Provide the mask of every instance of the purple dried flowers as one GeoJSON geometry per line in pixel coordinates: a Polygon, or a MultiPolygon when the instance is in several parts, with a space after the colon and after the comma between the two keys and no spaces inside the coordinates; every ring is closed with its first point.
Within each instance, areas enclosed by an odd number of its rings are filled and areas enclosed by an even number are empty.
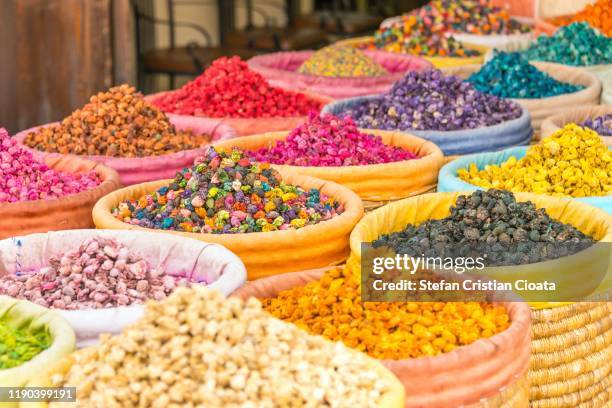
{"type": "Polygon", "coordinates": [[[612,136],[612,113],[604,115],[598,117],[589,119],[583,122],[581,126],[590,128],[596,132],[601,136],[612,136]]]}
{"type": "Polygon", "coordinates": [[[452,131],[457,130],[472,129],[494,125],[520,117],[523,109],[515,102],[479,92],[469,83],[456,76],[446,76],[438,69],[419,72],[410,72],[403,78],[395,83],[390,91],[375,98],[363,102],[342,112],[354,118],[359,127],[364,128],[407,131],[414,130],[452,131]]]}

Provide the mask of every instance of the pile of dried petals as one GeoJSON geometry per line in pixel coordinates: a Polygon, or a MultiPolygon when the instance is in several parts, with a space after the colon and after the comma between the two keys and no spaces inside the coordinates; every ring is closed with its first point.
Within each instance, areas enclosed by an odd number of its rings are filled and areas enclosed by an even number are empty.
{"type": "Polygon", "coordinates": [[[178,90],[164,94],[152,102],[164,111],[177,114],[201,116],[219,118],[227,117],[248,118],[284,117],[293,117],[306,115],[311,110],[320,111],[321,103],[303,94],[284,90],[270,86],[263,76],[249,69],[248,65],[238,57],[223,57],[214,61],[212,65],[194,80],[188,83],[178,90]]]}
{"type": "Polygon", "coordinates": [[[300,125],[290,132],[286,139],[277,142],[272,146],[264,147],[258,150],[247,154],[255,160],[268,163],[301,166],[355,166],[394,162],[418,158],[415,154],[399,147],[385,145],[382,141],[381,137],[360,132],[352,118],[348,117],[342,119],[328,114],[321,117],[311,112],[307,122],[300,125]]]}
{"type": "Polygon", "coordinates": [[[0,202],[15,202],[56,198],[85,191],[93,188],[100,184],[100,179],[94,171],[78,174],[63,173],[55,171],[42,162],[36,161],[30,152],[19,147],[16,141],[10,137],[5,129],[0,128],[0,202]]]}
{"type": "Polygon", "coordinates": [[[190,282],[166,274],[164,271],[152,268],[144,259],[113,239],[98,237],[86,239],[78,248],[67,251],[60,255],[49,259],[48,265],[36,271],[4,276],[0,278],[0,294],[31,301],[42,306],[67,310],[107,308],[142,303],[149,299],[161,300],[171,293],[177,286],[187,286],[190,282]]]}
{"type": "Polygon", "coordinates": [[[347,267],[330,269],[320,280],[280,292],[277,297],[262,300],[264,308],[274,316],[293,323],[311,333],[321,335],[362,351],[375,358],[382,359],[402,359],[436,355],[451,351],[457,347],[469,344],[481,338],[491,337],[509,327],[509,317],[503,306],[476,302],[362,302],[359,278],[347,267]]]}
{"type": "Polygon", "coordinates": [[[284,183],[279,173],[270,167],[269,163],[258,163],[244,156],[243,152],[236,149],[230,152],[218,152],[211,146],[204,156],[196,160],[192,168],[187,168],[180,172],[171,183],[150,194],[120,203],[112,212],[113,216],[126,223],[146,228],[184,231],[198,233],[245,233],[297,229],[329,219],[344,211],[343,204],[314,188],[307,191],[300,187],[284,183]]]}
{"type": "Polygon", "coordinates": [[[503,163],[487,165],[482,171],[473,163],[467,168],[458,170],[458,177],[467,182],[483,188],[498,188],[516,192],[531,192],[556,196],[586,197],[591,196],[605,196],[612,193],[612,154],[603,141],[595,131],[571,123],[542,140],[539,144],[529,147],[524,157],[517,159],[514,155],[503,163]]]}
{"type": "Polygon", "coordinates": [[[163,112],[145,100],[134,88],[127,85],[122,85],[90,97],[90,102],[67,117],[60,123],[40,128],[26,136],[24,142],[27,146],[42,151],[81,155],[99,155],[117,157],[142,157],[163,155],[197,148],[208,143],[212,136],[204,134],[195,135],[190,131],[185,132],[177,131],[163,112]]]}

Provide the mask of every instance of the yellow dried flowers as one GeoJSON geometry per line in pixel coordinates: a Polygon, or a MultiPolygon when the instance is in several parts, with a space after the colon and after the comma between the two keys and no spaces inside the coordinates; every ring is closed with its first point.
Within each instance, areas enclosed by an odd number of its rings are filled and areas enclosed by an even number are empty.
{"type": "Polygon", "coordinates": [[[519,159],[513,156],[500,165],[489,165],[480,171],[474,163],[470,164],[469,169],[459,169],[458,176],[463,180],[480,187],[505,189],[515,192],[531,192],[559,196],[583,197],[609,195],[612,191],[612,155],[598,134],[591,129],[579,127],[575,124],[569,124],[543,140],[537,145],[530,147],[523,158],[519,159]]]}
{"type": "Polygon", "coordinates": [[[381,359],[401,359],[435,355],[450,351],[459,346],[470,344],[480,338],[489,337],[506,329],[509,325],[509,317],[504,307],[488,303],[470,302],[361,302],[358,277],[347,268],[334,268],[326,273],[320,280],[280,292],[277,297],[263,300],[264,309],[279,318],[293,323],[311,333],[321,335],[336,341],[340,341],[373,357],[381,359]]]}

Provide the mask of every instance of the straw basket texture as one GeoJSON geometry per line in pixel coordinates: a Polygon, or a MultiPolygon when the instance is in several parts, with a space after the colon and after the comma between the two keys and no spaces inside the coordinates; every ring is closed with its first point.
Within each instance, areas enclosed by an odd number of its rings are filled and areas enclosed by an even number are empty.
{"type": "Polygon", "coordinates": [[[609,404],[612,393],[612,304],[605,302],[584,302],[558,307],[532,310],[532,356],[529,374],[531,406],[539,408],[574,407],[603,407],[609,404]]]}

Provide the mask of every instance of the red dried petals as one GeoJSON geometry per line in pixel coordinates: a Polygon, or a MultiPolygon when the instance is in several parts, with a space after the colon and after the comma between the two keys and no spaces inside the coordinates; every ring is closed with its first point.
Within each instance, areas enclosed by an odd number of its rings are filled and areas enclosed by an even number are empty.
{"type": "Polygon", "coordinates": [[[259,74],[249,69],[247,64],[238,57],[223,57],[214,61],[212,65],[199,76],[176,91],[170,92],[152,102],[164,111],[177,114],[202,116],[219,118],[224,117],[249,118],[282,117],[293,117],[306,115],[311,110],[320,111],[321,103],[302,94],[273,87],[259,74]]]}

